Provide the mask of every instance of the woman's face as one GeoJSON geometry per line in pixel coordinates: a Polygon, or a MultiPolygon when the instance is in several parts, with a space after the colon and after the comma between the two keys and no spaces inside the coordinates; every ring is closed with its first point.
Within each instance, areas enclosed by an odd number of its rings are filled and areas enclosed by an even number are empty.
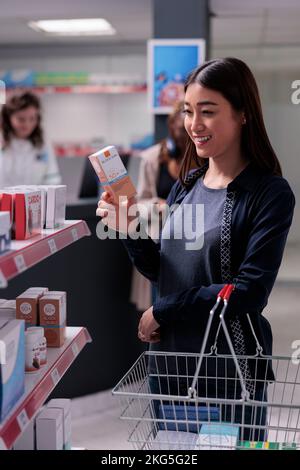
{"type": "Polygon", "coordinates": [[[28,138],[32,133],[36,127],[38,123],[39,113],[38,109],[33,106],[30,106],[22,110],[14,112],[10,118],[11,125],[16,136],[16,137],[24,139],[28,138]]]}
{"type": "Polygon", "coordinates": [[[243,117],[243,113],[236,112],[228,101],[218,92],[204,87],[197,83],[194,83],[188,86],[185,96],[184,112],[185,116],[185,128],[191,139],[195,144],[197,155],[202,158],[219,158],[230,157],[235,153],[240,151],[240,140],[243,117]]]}

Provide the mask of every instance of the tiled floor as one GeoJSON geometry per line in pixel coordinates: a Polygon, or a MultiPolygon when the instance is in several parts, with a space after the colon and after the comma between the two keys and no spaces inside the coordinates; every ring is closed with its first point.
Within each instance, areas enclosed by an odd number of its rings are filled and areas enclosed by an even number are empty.
{"type": "MultiPolygon", "coordinates": [[[[108,450],[121,449],[131,449],[131,445],[127,441],[127,423],[119,420],[120,410],[118,400],[111,395],[111,391],[106,391],[97,394],[73,400],[73,445],[90,449],[108,450]]],[[[300,247],[294,245],[287,248],[282,266],[276,284],[270,297],[268,305],[264,312],[272,325],[274,337],[274,354],[291,355],[293,351],[292,346],[293,341],[300,340],[300,324],[299,319],[300,307],[299,303],[300,281],[300,247]]]]}

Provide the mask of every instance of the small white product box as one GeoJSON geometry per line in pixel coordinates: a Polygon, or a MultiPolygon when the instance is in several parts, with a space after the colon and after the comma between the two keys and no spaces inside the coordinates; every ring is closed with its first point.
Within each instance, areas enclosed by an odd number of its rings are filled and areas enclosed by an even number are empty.
{"type": "Polygon", "coordinates": [[[57,409],[45,408],[41,412],[36,419],[36,446],[37,450],[63,450],[63,413],[61,409],[57,409]]]}
{"type": "Polygon", "coordinates": [[[10,212],[6,211],[0,211],[0,254],[6,251],[10,248],[11,235],[10,231],[11,225],[11,219],[10,212]]]}
{"type": "Polygon", "coordinates": [[[61,409],[63,413],[63,432],[64,446],[64,450],[71,450],[72,430],[71,404],[71,399],[53,399],[48,402],[47,407],[51,409],[61,409]]]}
{"type": "Polygon", "coordinates": [[[65,220],[66,210],[66,185],[49,185],[44,187],[47,191],[46,216],[46,228],[51,229],[58,227],[64,224],[65,220]]]}
{"type": "Polygon", "coordinates": [[[209,424],[203,424],[201,428],[195,448],[201,450],[235,450],[237,444],[239,433],[239,427],[235,425],[224,423],[211,423],[209,424]]]}
{"type": "Polygon", "coordinates": [[[9,300],[1,299],[0,302],[0,320],[7,320],[7,321],[16,319],[16,301],[14,300],[9,300]]]}
{"type": "Polygon", "coordinates": [[[34,424],[34,420],[31,420],[22,433],[17,439],[14,444],[13,449],[16,450],[34,450],[35,446],[35,441],[34,424]]]}

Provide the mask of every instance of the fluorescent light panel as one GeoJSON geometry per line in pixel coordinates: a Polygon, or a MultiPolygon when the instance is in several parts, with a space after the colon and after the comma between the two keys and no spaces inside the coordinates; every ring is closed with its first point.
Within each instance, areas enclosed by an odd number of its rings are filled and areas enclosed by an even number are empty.
{"type": "Polygon", "coordinates": [[[113,35],[117,32],[115,30],[108,21],[102,18],[89,18],[85,19],[70,19],[48,20],[44,20],[32,21],[27,24],[36,31],[45,33],[49,35],[65,35],[69,36],[84,35],[113,35]]]}

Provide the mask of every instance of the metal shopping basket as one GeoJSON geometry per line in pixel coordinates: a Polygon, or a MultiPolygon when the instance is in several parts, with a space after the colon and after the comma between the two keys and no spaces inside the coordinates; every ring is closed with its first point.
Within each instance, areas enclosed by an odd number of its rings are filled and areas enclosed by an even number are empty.
{"type": "Polygon", "coordinates": [[[299,361],[294,361],[289,357],[265,356],[253,329],[249,314],[247,315],[256,343],[256,353],[252,356],[236,354],[224,317],[230,296],[234,286],[228,283],[219,293],[215,305],[210,312],[200,353],[179,353],[148,351],[142,354],[113,390],[113,394],[119,397],[122,409],[121,418],[127,420],[129,425],[129,440],[134,448],[148,450],[202,450],[215,449],[224,450],[235,449],[239,450],[252,449],[300,449],[300,382],[299,361]],[[209,352],[205,352],[215,312],[221,308],[219,328],[214,343],[209,352]],[[223,329],[228,345],[230,354],[219,354],[216,347],[219,330],[223,329]]]}

